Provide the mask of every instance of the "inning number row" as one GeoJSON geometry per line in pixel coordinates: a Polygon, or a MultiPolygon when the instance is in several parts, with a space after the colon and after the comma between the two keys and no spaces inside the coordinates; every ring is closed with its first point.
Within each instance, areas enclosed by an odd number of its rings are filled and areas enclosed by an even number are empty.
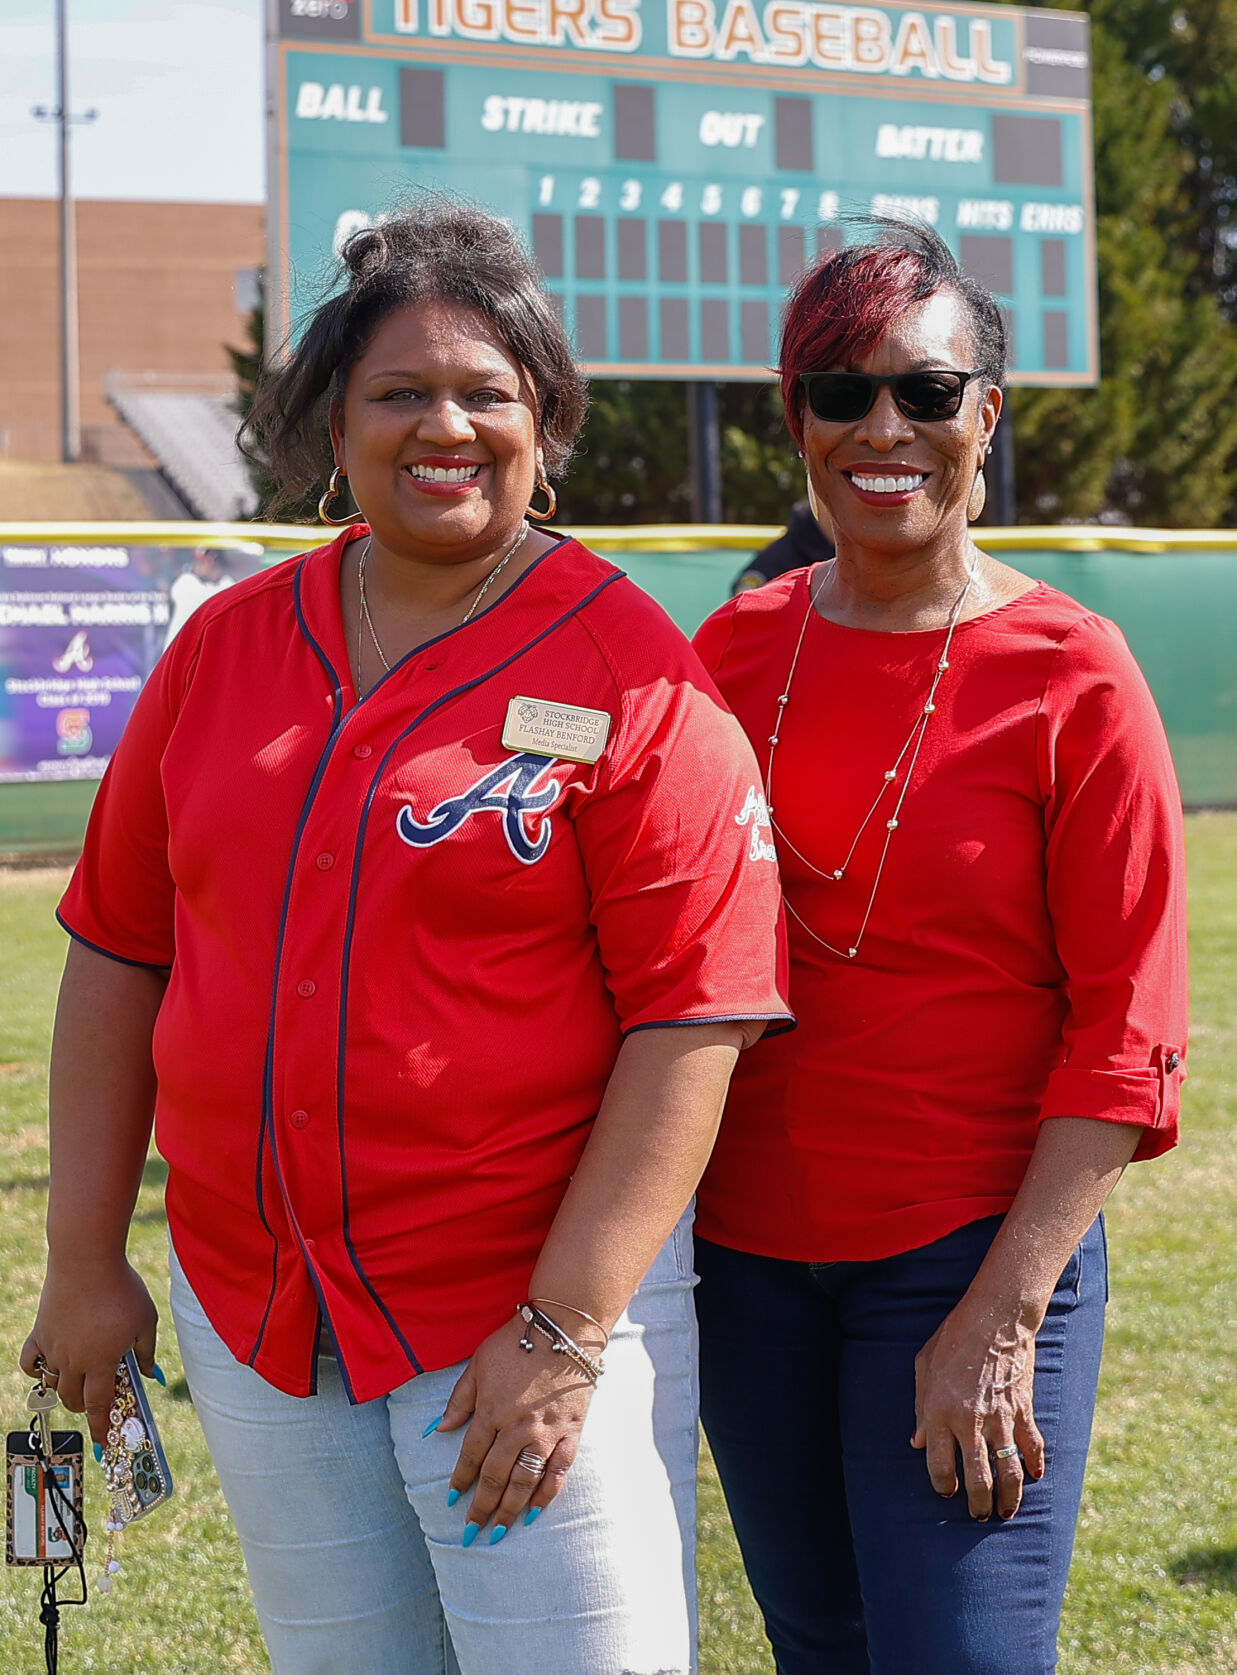
{"type": "MultiPolygon", "coordinates": [[[[658,194],[656,185],[646,188],[646,182],[629,177],[619,186],[618,207],[623,212],[634,212],[654,198],[661,208],[674,214],[688,208],[696,188],[681,181],[669,181],[658,194]]],[[[750,185],[738,189],[738,211],[745,217],[756,217],[764,213],[766,200],[777,203],[781,220],[791,220],[799,211],[804,194],[797,188],[766,189],[760,186],[750,185]]],[[[539,207],[548,207],[571,197],[572,187],[550,173],[539,178],[537,200],[539,207]]],[[[599,177],[586,176],[576,183],[575,208],[594,211],[602,205],[603,183],[599,177]]],[[[699,212],[704,215],[719,215],[725,207],[726,190],[721,184],[709,182],[699,188],[699,212]]],[[[819,194],[816,203],[816,218],[821,221],[835,220],[841,210],[838,192],[826,190],[819,194]]]]}

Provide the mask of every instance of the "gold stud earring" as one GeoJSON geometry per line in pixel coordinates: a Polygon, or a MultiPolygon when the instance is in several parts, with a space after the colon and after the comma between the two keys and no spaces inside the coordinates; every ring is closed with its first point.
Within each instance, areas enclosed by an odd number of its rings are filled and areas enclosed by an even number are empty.
{"type": "Polygon", "coordinates": [[[342,495],[341,484],[346,478],[346,472],[338,465],[332,470],[327,488],[319,500],[317,509],[320,522],[330,526],[343,526],[364,520],[364,514],[359,511],[344,517],[330,516],[329,507],[342,495]]]}

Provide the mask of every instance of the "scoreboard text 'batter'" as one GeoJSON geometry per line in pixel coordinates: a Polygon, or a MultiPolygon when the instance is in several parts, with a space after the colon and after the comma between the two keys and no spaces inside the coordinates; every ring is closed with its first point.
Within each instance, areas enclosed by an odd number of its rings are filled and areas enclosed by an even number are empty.
{"type": "Polygon", "coordinates": [[[433,185],[487,205],[523,230],[590,373],[606,377],[766,378],[775,361],[779,312],[787,286],[818,253],[842,246],[852,213],[911,214],[935,225],[971,273],[998,295],[1010,328],[1013,383],[1079,385],[1098,380],[1088,19],[1074,13],[977,5],[839,6],[804,0],[270,0],[270,224],[271,322],[281,338],[324,292],[333,254],[351,232],[381,217],[414,185],[433,185]]]}

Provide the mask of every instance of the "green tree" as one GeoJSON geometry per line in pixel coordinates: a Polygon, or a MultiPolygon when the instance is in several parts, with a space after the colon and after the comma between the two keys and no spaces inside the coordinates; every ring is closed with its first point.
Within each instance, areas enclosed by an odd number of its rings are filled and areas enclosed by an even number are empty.
{"type": "Polygon", "coordinates": [[[687,470],[688,427],[683,385],[667,381],[596,381],[591,385],[589,414],[565,480],[557,486],[562,521],[573,523],[629,524],[691,521],[692,509],[687,470]]]}
{"type": "Polygon", "coordinates": [[[1182,195],[1180,209],[1190,226],[1196,263],[1195,278],[1199,289],[1217,296],[1229,318],[1237,318],[1237,125],[1233,122],[1237,91],[1237,0],[1092,0],[1089,9],[1096,22],[1124,44],[1129,60],[1153,81],[1166,83],[1171,90],[1169,130],[1179,145],[1182,195]]]}
{"type": "MultiPolygon", "coordinates": [[[[692,520],[687,393],[681,381],[597,381],[591,385],[589,415],[560,498],[565,518],[574,523],[654,523],[692,520]]],[[[785,426],[780,399],[773,383],[747,382],[718,385],[724,521],[783,523],[794,500],[803,494],[802,467],[785,426]]]]}
{"type": "MultiPolygon", "coordinates": [[[[232,407],[242,422],[246,419],[252,407],[264,360],[265,332],[265,308],[260,292],[258,304],[245,316],[246,340],[241,348],[227,343],[224,347],[237,382],[237,391],[232,407]]],[[[266,517],[266,508],[274,493],[274,481],[260,463],[249,458],[247,464],[251,483],[258,498],[253,518],[259,522],[266,517]]]]}
{"type": "Polygon", "coordinates": [[[784,523],[793,503],[805,495],[805,470],[786,427],[780,393],[772,383],[735,383],[722,386],[720,405],[722,472],[724,520],[729,523],[784,523]]]}
{"type": "Polygon", "coordinates": [[[1096,204],[1098,219],[1101,384],[1095,390],[1013,390],[1019,518],[1033,522],[1106,516],[1140,523],[1219,524],[1237,489],[1237,416],[1231,401],[1237,379],[1237,334],[1216,299],[1194,284],[1198,251],[1188,237],[1188,216],[1182,186],[1182,152],[1174,133],[1175,93],[1168,77],[1148,74],[1106,24],[1093,17],[1096,204]]]}
{"type": "MultiPolygon", "coordinates": [[[[251,410],[264,363],[265,343],[265,311],[259,280],[259,302],[246,316],[246,340],[242,347],[224,345],[237,381],[237,395],[232,405],[240,420],[244,422],[251,410]]],[[[252,515],[254,521],[263,521],[276,491],[274,479],[260,460],[248,459],[250,481],[257,496],[257,505],[252,515]]],[[[317,503],[311,496],[281,513],[281,522],[317,522],[317,503]]]]}
{"type": "Polygon", "coordinates": [[[1217,294],[1199,286],[1198,221],[1184,182],[1193,170],[1178,135],[1179,101],[1173,79],[1144,66],[1125,28],[1125,6],[1100,0],[1091,7],[1101,362],[1102,381],[1095,390],[1017,389],[1012,394],[1020,520],[1031,522],[1100,518],[1174,526],[1210,526],[1223,522],[1237,495],[1237,331],[1222,310],[1217,294]]]}

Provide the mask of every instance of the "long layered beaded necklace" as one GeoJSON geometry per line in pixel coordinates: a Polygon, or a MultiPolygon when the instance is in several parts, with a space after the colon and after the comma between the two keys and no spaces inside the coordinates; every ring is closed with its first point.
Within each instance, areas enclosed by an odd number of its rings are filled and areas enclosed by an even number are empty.
{"type": "Polygon", "coordinates": [[[879,790],[859,826],[840,865],[823,871],[796,846],[776,820],[772,790],[774,760],[808,626],[816,609],[818,591],[809,582],[807,607],[783,690],[779,696],[773,732],[768,738],[769,750],[764,787],[770,822],[779,842],[820,879],[828,883],[841,883],[845,877],[865,831],[888,798],[894,799],[885,822],[885,835],[871,889],[854,942],[845,948],[838,948],[814,931],[783,892],[787,911],[815,942],[840,959],[856,959],[868,927],[893,837],[900,828],[901,812],[931,718],[935,714],[938,686],[950,667],[949,654],[954,633],[976,575],[974,562],[948,617],[943,648],[937,662],[927,696],[893,765],[885,770],[879,790]]]}

